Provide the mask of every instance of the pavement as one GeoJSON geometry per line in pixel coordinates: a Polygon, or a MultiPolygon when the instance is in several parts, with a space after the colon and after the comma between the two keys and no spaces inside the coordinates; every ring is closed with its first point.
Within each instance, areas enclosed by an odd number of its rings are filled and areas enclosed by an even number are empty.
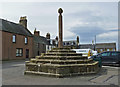
{"type": "Polygon", "coordinates": [[[118,84],[120,80],[117,78],[120,78],[120,67],[103,66],[100,71],[99,73],[90,75],[84,75],[72,77],[60,78],[48,77],[36,75],[24,75],[25,65],[25,60],[15,60],[13,61],[3,61],[2,64],[2,70],[0,67],[0,71],[2,71],[2,85],[120,85],[120,84],[118,84]]]}

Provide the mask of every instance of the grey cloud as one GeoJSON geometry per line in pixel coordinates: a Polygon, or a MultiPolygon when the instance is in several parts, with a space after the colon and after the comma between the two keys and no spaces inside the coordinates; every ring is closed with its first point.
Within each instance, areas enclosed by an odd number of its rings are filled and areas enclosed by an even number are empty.
{"type": "Polygon", "coordinates": [[[98,15],[98,16],[94,14],[99,14],[101,13],[90,11],[91,10],[87,10],[85,11],[80,11],[69,14],[67,15],[73,17],[80,19],[82,19],[82,21],[92,22],[96,22],[94,21],[98,22],[96,21],[102,21],[106,18],[103,16],[98,15]]]}
{"type": "Polygon", "coordinates": [[[79,17],[83,17],[87,16],[92,15],[92,11],[88,10],[86,11],[78,11],[73,13],[65,14],[68,16],[79,17]]]}
{"type": "Polygon", "coordinates": [[[75,26],[77,27],[73,27],[69,30],[71,30],[71,32],[75,33],[75,34],[80,36],[80,41],[83,42],[92,42],[90,41],[94,40],[95,36],[96,35],[106,32],[108,32],[102,28],[94,26],[75,26]]]}
{"type": "Polygon", "coordinates": [[[93,11],[88,9],[83,11],[80,10],[76,12],[67,14],[66,15],[72,18],[73,18],[73,17],[78,19],[79,20],[83,22],[101,22],[102,24],[107,23],[111,24],[110,25],[115,23],[116,25],[117,21],[117,16],[108,15],[110,16],[107,15],[107,16],[102,13],[100,12],[102,11],[97,10],[99,11],[93,11]]]}
{"type": "Polygon", "coordinates": [[[112,31],[120,31],[117,29],[113,29],[115,30],[109,30],[112,31]]]}

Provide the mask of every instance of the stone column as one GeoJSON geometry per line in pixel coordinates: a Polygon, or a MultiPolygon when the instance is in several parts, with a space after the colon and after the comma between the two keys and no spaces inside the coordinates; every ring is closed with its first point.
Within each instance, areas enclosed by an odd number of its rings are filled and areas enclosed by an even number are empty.
{"type": "Polygon", "coordinates": [[[60,7],[58,10],[59,16],[59,21],[58,19],[59,27],[59,35],[58,48],[62,48],[63,46],[63,35],[62,22],[62,15],[63,11],[60,7]]]}

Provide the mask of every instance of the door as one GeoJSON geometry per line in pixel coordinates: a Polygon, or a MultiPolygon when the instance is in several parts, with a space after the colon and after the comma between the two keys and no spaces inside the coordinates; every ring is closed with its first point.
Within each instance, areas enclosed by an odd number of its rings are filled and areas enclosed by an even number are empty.
{"type": "Polygon", "coordinates": [[[26,49],[26,58],[29,58],[29,49],[26,49]]]}
{"type": "Polygon", "coordinates": [[[102,63],[108,63],[112,61],[112,59],[110,55],[110,52],[105,52],[101,54],[102,63]]]}
{"type": "Polygon", "coordinates": [[[117,63],[119,60],[119,53],[115,51],[116,52],[111,52],[111,57],[113,61],[113,63],[117,63]]]}
{"type": "Polygon", "coordinates": [[[38,57],[40,54],[39,50],[37,53],[38,57]]]}

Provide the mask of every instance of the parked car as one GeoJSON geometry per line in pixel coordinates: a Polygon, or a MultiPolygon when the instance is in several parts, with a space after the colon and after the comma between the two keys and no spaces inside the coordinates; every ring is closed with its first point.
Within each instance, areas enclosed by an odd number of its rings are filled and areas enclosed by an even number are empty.
{"type": "Polygon", "coordinates": [[[97,51],[92,50],[92,54],[95,55],[99,54],[97,52],[97,51]]]}
{"type": "Polygon", "coordinates": [[[107,51],[105,52],[99,53],[99,54],[95,56],[91,56],[91,58],[94,58],[92,59],[98,61],[99,59],[99,64],[101,60],[101,64],[104,65],[109,65],[116,66],[120,66],[120,51],[107,51]]]}
{"type": "Polygon", "coordinates": [[[92,49],[71,49],[77,52],[75,53],[82,53],[82,56],[88,56],[89,50],[90,52],[90,54],[93,55],[97,55],[97,51],[93,51],[92,49]]]}
{"type": "Polygon", "coordinates": [[[95,61],[98,61],[99,63],[99,67],[103,67],[102,66],[101,56],[100,58],[98,53],[97,55],[94,55],[89,58],[91,58],[95,61]]]}

